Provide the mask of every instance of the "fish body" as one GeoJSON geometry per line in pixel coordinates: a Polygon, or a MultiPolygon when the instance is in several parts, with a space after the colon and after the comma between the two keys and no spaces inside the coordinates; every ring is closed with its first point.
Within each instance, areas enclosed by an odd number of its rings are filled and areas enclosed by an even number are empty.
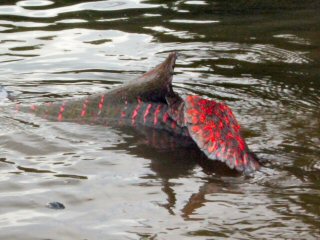
{"type": "Polygon", "coordinates": [[[94,94],[85,98],[38,105],[33,105],[30,107],[19,106],[18,109],[27,112],[32,112],[38,116],[54,121],[58,121],[77,122],[83,124],[120,125],[137,127],[141,126],[153,128],[168,132],[173,135],[178,135],[188,138],[195,143],[202,152],[207,156],[208,160],[218,160],[226,163],[230,168],[247,174],[259,169],[260,165],[258,160],[254,153],[251,152],[240,133],[240,127],[230,108],[223,103],[193,95],[182,98],[172,89],[172,79],[175,62],[177,57],[176,53],[171,53],[164,62],[145,74],[139,78],[103,93],[94,94]]]}

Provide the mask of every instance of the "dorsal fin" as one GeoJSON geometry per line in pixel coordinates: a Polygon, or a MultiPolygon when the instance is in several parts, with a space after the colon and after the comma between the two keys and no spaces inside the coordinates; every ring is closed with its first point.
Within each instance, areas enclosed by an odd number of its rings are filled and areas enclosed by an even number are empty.
{"type": "Polygon", "coordinates": [[[174,70],[177,54],[174,52],[169,54],[165,61],[157,66],[153,69],[147,72],[140,77],[129,82],[121,86],[110,91],[109,94],[114,94],[120,95],[129,100],[138,97],[145,101],[166,102],[166,96],[173,94],[172,85],[172,78],[174,70]]]}

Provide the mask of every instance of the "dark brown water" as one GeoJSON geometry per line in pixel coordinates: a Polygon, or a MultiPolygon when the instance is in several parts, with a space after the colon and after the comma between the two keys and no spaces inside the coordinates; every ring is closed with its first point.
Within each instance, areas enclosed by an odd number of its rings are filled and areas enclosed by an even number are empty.
{"type": "Polygon", "coordinates": [[[174,84],[175,90],[182,94],[196,94],[225,101],[231,106],[243,128],[248,144],[266,163],[264,168],[252,178],[247,179],[218,168],[212,171],[197,163],[197,153],[175,147],[174,141],[158,133],[149,133],[152,137],[130,130],[62,123],[53,123],[24,114],[14,115],[5,102],[0,105],[0,239],[265,239],[320,239],[320,6],[319,1],[207,1],[161,1],[117,0],[103,1],[43,0],[16,1],[2,0],[0,4],[0,83],[16,93],[21,103],[32,103],[46,100],[78,97],[106,89],[135,77],[159,63],[173,50],[179,53],[174,84]],[[61,202],[67,207],[63,210],[48,209],[45,204],[54,201],[61,202]]]}

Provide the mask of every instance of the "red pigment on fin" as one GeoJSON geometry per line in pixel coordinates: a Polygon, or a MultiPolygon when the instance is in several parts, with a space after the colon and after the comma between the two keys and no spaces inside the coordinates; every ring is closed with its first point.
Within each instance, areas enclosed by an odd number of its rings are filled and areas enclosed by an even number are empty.
{"type": "Polygon", "coordinates": [[[163,105],[158,105],[154,113],[154,125],[157,125],[158,121],[158,117],[160,113],[162,106],[163,105]]]}
{"type": "Polygon", "coordinates": [[[192,127],[192,131],[195,133],[199,131],[200,129],[201,128],[197,125],[196,125],[192,127]]]}
{"type": "Polygon", "coordinates": [[[152,106],[152,104],[148,104],[147,108],[144,115],[144,123],[146,123],[146,119],[149,114],[150,114],[150,110],[152,106]]]}
{"type": "Polygon", "coordinates": [[[199,120],[201,123],[205,123],[206,119],[206,115],[205,114],[201,114],[199,118],[199,120]]]}
{"type": "Polygon", "coordinates": [[[243,139],[239,136],[237,136],[236,139],[238,141],[239,147],[242,151],[245,149],[245,143],[243,139]]]}
{"type": "Polygon", "coordinates": [[[236,153],[234,153],[233,156],[235,160],[235,166],[238,166],[239,165],[239,161],[236,155],[236,153]]]}
{"type": "Polygon", "coordinates": [[[227,127],[230,123],[230,121],[228,116],[225,116],[224,120],[225,120],[227,127]]]}
{"type": "Polygon", "coordinates": [[[191,136],[195,141],[200,149],[204,149],[205,154],[211,159],[215,160],[216,159],[226,163],[230,168],[234,168],[239,171],[250,171],[259,169],[260,165],[257,159],[249,151],[244,139],[241,136],[240,131],[240,127],[230,108],[223,103],[219,103],[212,100],[203,99],[197,96],[188,96],[185,100],[185,112],[184,112],[187,125],[191,136]]]}
{"type": "Polygon", "coordinates": [[[215,141],[211,141],[211,146],[209,146],[207,150],[208,150],[209,153],[211,153],[217,150],[218,147],[215,141]]]}
{"type": "Polygon", "coordinates": [[[195,100],[196,100],[200,97],[196,96],[193,96],[191,95],[187,97],[186,100],[188,103],[189,104],[193,106],[195,106],[195,100]]]}
{"type": "Polygon", "coordinates": [[[188,114],[192,116],[198,116],[199,115],[199,111],[196,109],[191,109],[187,111],[188,114]]]}
{"type": "Polygon", "coordinates": [[[198,124],[199,120],[198,117],[194,116],[192,118],[192,124],[198,124]]]}

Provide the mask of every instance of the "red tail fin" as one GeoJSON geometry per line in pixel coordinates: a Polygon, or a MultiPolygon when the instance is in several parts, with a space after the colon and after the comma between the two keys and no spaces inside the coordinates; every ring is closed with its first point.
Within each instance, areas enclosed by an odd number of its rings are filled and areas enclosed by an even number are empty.
{"type": "Polygon", "coordinates": [[[219,160],[226,163],[231,169],[235,168],[237,171],[249,173],[260,168],[260,164],[254,154],[250,152],[244,140],[240,134],[240,128],[230,108],[221,103],[218,103],[212,100],[203,99],[198,96],[188,96],[185,100],[184,115],[186,124],[190,135],[197,144],[200,149],[206,154],[209,159],[215,160],[219,160]]]}

